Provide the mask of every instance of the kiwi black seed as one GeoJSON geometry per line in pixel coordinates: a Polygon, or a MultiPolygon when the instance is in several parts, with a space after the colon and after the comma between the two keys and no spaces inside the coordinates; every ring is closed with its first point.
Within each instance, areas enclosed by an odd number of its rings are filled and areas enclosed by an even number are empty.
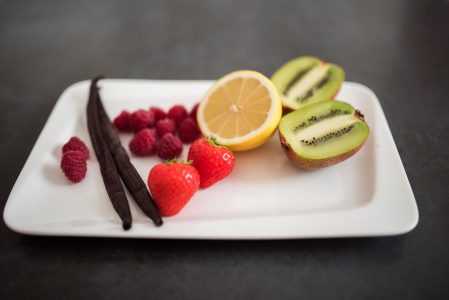
{"type": "Polygon", "coordinates": [[[335,64],[325,63],[318,58],[310,56],[303,56],[292,60],[283,65],[274,73],[271,79],[279,92],[284,109],[288,111],[299,109],[308,105],[331,99],[336,95],[344,80],[345,75],[343,69],[335,64]]]}
{"type": "Polygon", "coordinates": [[[290,113],[284,116],[281,120],[279,126],[279,132],[281,145],[289,159],[299,168],[307,170],[311,170],[333,165],[346,159],[353,155],[363,146],[369,135],[369,127],[365,121],[362,113],[354,108],[349,104],[341,101],[334,101],[328,100],[316,103],[290,113]]]}

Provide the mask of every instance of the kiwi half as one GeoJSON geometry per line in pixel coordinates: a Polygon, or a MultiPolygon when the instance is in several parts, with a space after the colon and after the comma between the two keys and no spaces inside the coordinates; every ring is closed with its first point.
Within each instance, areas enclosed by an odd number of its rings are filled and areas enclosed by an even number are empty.
{"type": "Polygon", "coordinates": [[[310,56],[303,56],[292,60],[280,67],[273,75],[271,79],[281,96],[282,105],[287,111],[299,109],[308,105],[331,99],[335,96],[344,80],[345,75],[343,69],[335,64],[325,63],[318,58],[310,56]]]}
{"type": "Polygon", "coordinates": [[[369,134],[369,127],[365,121],[361,112],[355,109],[350,104],[340,101],[327,100],[307,106],[301,109],[292,112],[284,116],[281,120],[279,126],[279,132],[281,145],[289,159],[299,168],[307,170],[311,170],[333,165],[348,158],[357,152],[363,145],[367,139],[369,134]]]}

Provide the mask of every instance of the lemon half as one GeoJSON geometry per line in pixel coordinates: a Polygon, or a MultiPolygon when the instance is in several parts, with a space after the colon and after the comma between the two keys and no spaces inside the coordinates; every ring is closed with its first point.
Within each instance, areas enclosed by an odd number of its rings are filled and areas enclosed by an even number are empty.
{"type": "Polygon", "coordinates": [[[252,149],[258,147],[268,140],[277,128],[282,115],[282,105],[277,91],[271,80],[259,72],[246,70],[240,70],[228,74],[216,81],[206,93],[200,103],[197,114],[198,123],[202,133],[206,136],[213,136],[217,143],[227,147],[234,151],[243,151],[252,149]]]}

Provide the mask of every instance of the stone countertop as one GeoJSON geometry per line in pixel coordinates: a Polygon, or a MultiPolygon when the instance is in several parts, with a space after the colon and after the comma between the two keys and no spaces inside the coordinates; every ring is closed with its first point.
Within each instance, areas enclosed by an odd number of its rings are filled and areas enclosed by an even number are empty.
{"type": "Polygon", "coordinates": [[[213,79],[236,69],[255,69],[269,75],[286,61],[299,55],[312,54],[344,66],[348,80],[362,83],[374,90],[381,102],[416,198],[421,219],[416,229],[405,235],[381,238],[257,241],[124,240],[116,239],[30,237],[14,233],[0,221],[0,299],[81,299],[85,298],[108,299],[138,298],[163,299],[333,299],[449,299],[449,47],[449,1],[443,1],[163,1],[18,1],[0,0],[0,107],[2,124],[0,128],[0,200],[3,207],[18,175],[61,92],[69,85],[101,73],[113,78],[180,79],[213,79]]]}

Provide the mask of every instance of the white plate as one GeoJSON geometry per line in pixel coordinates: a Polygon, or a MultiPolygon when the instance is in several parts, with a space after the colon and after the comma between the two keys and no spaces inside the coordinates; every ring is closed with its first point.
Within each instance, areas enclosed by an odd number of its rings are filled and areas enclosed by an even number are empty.
{"type": "MultiPolygon", "coordinates": [[[[278,141],[277,134],[263,146],[255,150],[236,154],[235,170],[228,178],[205,190],[200,190],[182,211],[176,217],[164,218],[165,224],[157,229],[130,200],[134,219],[133,228],[126,232],[121,229],[121,223],[107,196],[95,156],[89,160],[87,177],[80,183],[73,184],[66,180],[59,167],[61,145],[75,134],[85,141],[93,154],[87,130],[85,110],[88,96],[89,81],[83,81],[70,86],[59,99],[31,153],[9,197],[4,212],[5,223],[12,229],[20,233],[38,235],[162,238],[237,239],[265,239],[374,236],[401,234],[412,230],[418,222],[418,211],[412,191],[381,107],[374,93],[366,87],[357,83],[345,82],[337,98],[349,102],[362,111],[371,129],[371,134],[365,146],[354,156],[341,164],[314,172],[304,172],[294,168],[283,153],[278,141]]],[[[122,80],[108,79],[100,82],[102,96],[106,109],[112,118],[123,109],[149,108],[153,104],[166,109],[181,102],[190,108],[197,102],[210,85],[212,81],[176,81],[122,80]]],[[[134,164],[145,181],[152,166],[160,161],[156,157],[146,158],[131,157],[134,164]]],[[[127,145],[132,135],[121,134],[122,142],[127,145]]],[[[187,154],[188,146],[184,146],[183,157],[187,154]]]]}

